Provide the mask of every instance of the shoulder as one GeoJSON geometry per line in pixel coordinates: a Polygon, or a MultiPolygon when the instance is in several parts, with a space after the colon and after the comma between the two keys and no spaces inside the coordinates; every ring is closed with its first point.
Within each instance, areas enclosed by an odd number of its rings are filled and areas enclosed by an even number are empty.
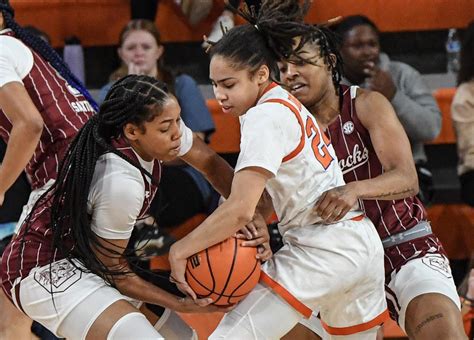
{"type": "Polygon", "coordinates": [[[363,125],[367,127],[373,124],[383,121],[390,116],[395,117],[395,113],[389,101],[381,94],[379,92],[361,89],[358,89],[357,94],[355,101],[355,104],[358,118],[363,124],[363,125]]]}
{"type": "MultiPolygon", "coordinates": [[[[102,180],[106,179],[108,180],[113,179],[114,182],[119,182],[121,183],[126,182],[130,183],[133,182],[144,186],[144,181],[142,176],[140,170],[121,157],[113,153],[107,153],[101,156],[100,156],[96,164],[95,175],[98,180],[102,180]]],[[[121,187],[125,190],[127,190],[127,187],[121,187]]]]}
{"type": "Polygon", "coordinates": [[[8,55],[14,58],[21,57],[22,55],[31,56],[32,58],[32,53],[30,49],[22,42],[18,39],[13,37],[4,35],[0,35],[0,54],[8,55]]]}
{"type": "Polygon", "coordinates": [[[185,89],[191,87],[197,87],[197,84],[195,80],[190,76],[186,74],[181,74],[175,77],[175,86],[177,90],[180,89],[185,89]]]}

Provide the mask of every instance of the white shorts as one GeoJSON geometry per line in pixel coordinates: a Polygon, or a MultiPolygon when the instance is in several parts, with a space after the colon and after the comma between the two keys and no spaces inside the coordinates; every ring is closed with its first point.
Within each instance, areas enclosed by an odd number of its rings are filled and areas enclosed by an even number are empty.
{"type": "MultiPolygon", "coordinates": [[[[448,259],[440,254],[427,254],[423,257],[410,260],[397,271],[393,272],[386,294],[386,298],[390,300],[399,316],[398,321],[401,328],[405,331],[405,313],[410,302],[416,297],[424,294],[433,293],[438,293],[447,297],[453,301],[458,308],[460,308],[460,300],[452,277],[448,259]]],[[[299,321],[301,323],[324,339],[327,335],[315,313],[310,319],[299,321]]]]}
{"type": "MultiPolygon", "coordinates": [[[[100,314],[116,301],[123,300],[137,302],[123,295],[116,289],[110,286],[100,277],[91,273],[85,273],[76,268],[67,260],[63,259],[42,267],[33,268],[29,275],[14,285],[11,292],[13,300],[16,306],[21,309],[32,319],[42,324],[57,336],[76,339],[84,339],[89,329],[100,314]],[[19,297],[15,292],[16,284],[20,284],[19,297]],[[68,319],[70,315],[74,317],[72,321],[68,319]]],[[[155,332],[153,326],[149,324],[150,328],[155,332]]]]}
{"type": "MultiPolygon", "coordinates": [[[[327,331],[334,335],[352,334],[375,327],[388,318],[384,288],[383,247],[371,221],[365,218],[359,221],[345,221],[329,225],[306,226],[288,230],[284,235],[285,245],[268,261],[263,265],[261,282],[270,288],[304,317],[310,318],[312,311],[320,312],[327,331]]],[[[274,317],[253,318],[262,322],[278,323],[278,318],[286,316],[279,315],[274,317]]],[[[246,303],[251,308],[257,308],[258,302],[246,303]]],[[[246,310],[239,310],[240,315],[246,315],[246,310]]]]}
{"type": "Polygon", "coordinates": [[[34,190],[30,193],[28,201],[22,208],[22,212],[16,225],[16,226],[14,231],[16,235],[21,226],[28,215],[31,211],[33,207],[36,202],[41,196],[44,193],[54,184],[55,180],[51,179],[42,187],[34,190]]]}
{"type": "Polygon", "coordinates": [[[432,293],[439,293],[451,299],[460,310],[460,299],[453,280],[449,264],[449,260],[441,254],[426,254],[424,257],[411,260],[401,267],[398,272],[394,271],[388,285],[387,294],[387,299],[391,301],[395,307],[395,309],[399,316],[398,322],[402,329],[405,330],[405,315],[408,305],[414,298],[423,294],[432,293]]]}

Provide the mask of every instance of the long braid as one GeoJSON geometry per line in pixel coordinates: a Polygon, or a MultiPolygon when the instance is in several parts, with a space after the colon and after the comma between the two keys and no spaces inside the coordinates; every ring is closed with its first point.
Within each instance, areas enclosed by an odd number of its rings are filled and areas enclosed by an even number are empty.
{"type": "Polygon", "coordinates": [[[67,65],[51,46],[50,46],[42,39],[22,28],[14,19],[14,10],[9,4],[8,0],[0,0],[0,10],[3,14],[4,19],[7,27],[11,29],[15,34],[15,36],[40,55],[51,64],[51,65],[67,82],[81,93],[88,101],[96,112],[98,110],[98,106],[94,99],[79,79],[72,73],[67,65]]]}
{"type": "Polygon", "coordinates": [[[110,283],[114,282],[112,276],[124,274],[123,268],[111,269],[107,268],[95,254],[94,250],[102,253],[119,257],[123,256],[121,252],[113,249],[109,246],[101,244],[98,237],[91,229],[90,218],[87,207],[89,192],[97,161],[103,153],[111,152],[116,154],[140,170],[143,175],[149,177],[153,183],[157,184],[152,175],[139,164],[122,153],[113,146],[113,141],[122,136],[123,127],[130,122],[140,127],[144,123],[153,119],[160,113],[165,101],[169,98],[169,92],[165,84],[155,78],[144,76],[130,75],[118,81],[113,85],[100,108],[99,113],[91,118],[82,128],[71,143],[60,165],[56,181],[50,189],[36,203],[27,219],[26,235],[31,224],[32,218],[39,204],[51,199],[51,207],[50,214],[53,237],[52,250],[57,250],[61,256],[69,259],[76,258],[84,265],[86,271],[92,272],[102,277],[110,283]],[[66,236],[73,244],[63,241],[66,236]]]}

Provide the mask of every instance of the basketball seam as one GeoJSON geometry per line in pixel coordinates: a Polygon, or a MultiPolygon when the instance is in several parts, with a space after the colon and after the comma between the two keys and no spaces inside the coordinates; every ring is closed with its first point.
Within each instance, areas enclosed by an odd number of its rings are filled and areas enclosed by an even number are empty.
{"type": "Polygon", "coordinates": [[[229,304],[232,297],[237,297],[248,294],[249,293],[247,293],[240,295],[234,295],[235,292],[246,283],[253,274],[259,262],[258,260],[255,260],[255,264],[253,268],[243,282],[232,291],[229,298],[228,299],[229,304]]]}

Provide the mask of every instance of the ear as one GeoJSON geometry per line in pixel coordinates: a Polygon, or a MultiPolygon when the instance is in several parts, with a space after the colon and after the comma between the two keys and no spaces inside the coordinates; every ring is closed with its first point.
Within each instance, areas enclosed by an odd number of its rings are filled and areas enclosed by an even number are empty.
{"type": "Polygon", "coordinates": [[[267,82],[270,77],[270,71],[267,65],[263,64],[265,65],[261,65],[259,69],[257,71],[255,75],[257,78],[257,80],[258,84],[262,84],[266,82],[267,82]]]}
{"type": "Polygon", "coordinates": [[[156,57],[158,61],[162,56],[164,52],[164,50],[165,50],[163,45],[158,45],[157,50],[157,52],[156,57]]]}
{"type": "Polygon", "coordinates": [[[3,14],[4,13],[0,12],[0,29],[4,29],[5,28],[4,25],[4,19],[3,14]]]}
{"type": "Polygon", "coordinates": [[[141,129],[137,126],[136,125],[131,123],[127,123],[123,128],[123,132],[125,137],[129,140],[136,141],[138,138],[142,133],[141,129]]]}
{"type": "Polygon", "coordinates": [[[118,49],[117,47],[117,51],[119,58],[120,56],[120,58],[123,63],[123,54],[122,49],[120,46],[118,49]]]}
{"type": "Polygon", "coordinates": [[[331,53],[329,56],[329,59],[330,65],[328,65],[329,69],[331,70],[336,67],[337,63],[337,59],[335,54],[331,53]]]}

